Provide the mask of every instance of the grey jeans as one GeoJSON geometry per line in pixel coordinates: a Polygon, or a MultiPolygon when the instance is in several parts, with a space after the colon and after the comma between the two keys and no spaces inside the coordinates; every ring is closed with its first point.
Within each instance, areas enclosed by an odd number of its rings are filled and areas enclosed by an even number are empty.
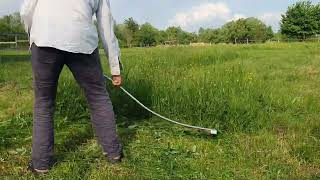
{"type": "Polygon", "coordinates": [[[109,158],[115,157],[121,155],[121,145],[120,145],[116,130],[116,122],[114,113],[112,103],[106,90],[105,82],[102,69],[98,50],[96,50],[91,54],[80,54],[67,52],[52,48],[46,47],[37,47],[34,43],[31,48],[32,56],[32,59],[33,78],[35,97],[33,127],[32,150],[32,162],[35,169],[48,169],[53,156],[54,146],[54,122],[53,117],[55,109],[55,102],[57,90],[58,79],[64,65],[66,65],[70,70],[80,86],[84,90],[89,106],[93,127],[99,143],[103,148],[104,152],[108,154],[109,158]]]}

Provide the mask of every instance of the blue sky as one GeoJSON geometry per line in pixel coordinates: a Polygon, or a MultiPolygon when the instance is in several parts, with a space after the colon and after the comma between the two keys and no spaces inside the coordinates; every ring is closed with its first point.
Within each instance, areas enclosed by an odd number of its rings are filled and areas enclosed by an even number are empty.
{"type": "MultiPolygon", "coordinates": [[[[149,22],[160,29],[164,29],[167,27],[172,25],[179,26],[188,31],[195,31],[200,27],[218,27],[231,20],[246,17],[257,17],[262,20],[267,24],[272,26],[274,30],[279,30],[279,21],[281,16],[286,10],[288,6],[298,1],[296,0],[227,0],[223,1],[209,0],[110,0],[114,17],[118,23],[122,23],[125,18],[132,17],[140,23],[149,22]]],[[[19,10],[19,7],[23,0],[0,0],[0,16],[12,13],[19,10]]],[[[314,3],[319,3],[319,0],[313,0],[314,3]]]]}

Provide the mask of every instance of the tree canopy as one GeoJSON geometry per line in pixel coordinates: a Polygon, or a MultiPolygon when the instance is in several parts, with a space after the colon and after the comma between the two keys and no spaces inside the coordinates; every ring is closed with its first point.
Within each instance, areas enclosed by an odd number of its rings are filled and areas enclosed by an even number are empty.
{"type": "Polygon", "coordinates": [[[285,35],[290,38],[306,39],[316,35],[316,34],[320,34],[320,2],[316,5],[312,4],[312,2],[310,1],[300,1],[293,5],[288,8],[287,12],[283,15],[282,14],[281,27],[281,33],[285,35]]]}
{"type": "Polygon", "coordinates": [[[24,34],[20,36],[25,36],[24,38],[26,38],[24,27],[24,26],[21,22],[20,14],[19,13],[15,13],[13,14],[1,17],[0,18],[0,34],[7,34],[4,36],[0,36],[0,41],[12,41],[16,38],[15,37],[10,35],[11,34],[24,34]]]}
{"type": "Polygon", "coordinates": [[[271,27],[264,24],[263,22],[256,18],[248,18],[246,19],[241,19],[234,21],[229,22],[225,24],[222,28],[214,29],[206,29],[200,28],[199,33],[199,38],[202,42],[219,43],[225,42],[226,43],[233,43],[253,41],[258,42],[264,42],[267,40],[271,39],[273,36],[273,32],[271,27]]]}
{"type": "Polygon", "coordinates": [[[143,44],[148,46],[155,45],[159,40],[159,31],[149,23],[144,23],[146,24],[141,25],[140,29],[138,33],[138,41],[143,44]]]}
{"type": "Polygon", "coordinates": [[[4,16],[1,18],[0,19],[0,33],[24,33],[24,27],[22,23],[21,22],[20,14],[19,13],[15,13],[10,15],[4,16]]]}

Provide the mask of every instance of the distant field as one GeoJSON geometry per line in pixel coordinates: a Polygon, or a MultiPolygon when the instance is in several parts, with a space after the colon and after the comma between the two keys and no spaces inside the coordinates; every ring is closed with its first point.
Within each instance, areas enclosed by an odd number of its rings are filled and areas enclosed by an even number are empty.
{"type": "MultiPolygon", "coordinates": [[[[120,92],[108,86],[116,111],[120,136],[124,145],[126,158],[122,165],[111,166],[106,163],[94,138],[90,123],[90,117],[84,97],[66,67],[60,79],[55,121],[56,145],[56,154],[59,162],[46,177],[50,179],[62,179],[68,177],[76,179],[160,179],[320,179],[320,43],[294,43],[287,44],[241,45],[222,45],[203,47],[139,48],[122,50],[124,85],[129,91],[149,107],[167,116],[195,125],[217,128],[220,134],[214,138],[169,124],[153,117],[120,92]]],[[[31,69],[28,51],[0,51],[0,177],[14,178],[21,176],[26,179],[34,177],[25,169],[29,160],[31,148],[32,105],[33,98],[31,69]]],[[[101,50],[101,55],[108,75],[106,59],[101,50]]]]}

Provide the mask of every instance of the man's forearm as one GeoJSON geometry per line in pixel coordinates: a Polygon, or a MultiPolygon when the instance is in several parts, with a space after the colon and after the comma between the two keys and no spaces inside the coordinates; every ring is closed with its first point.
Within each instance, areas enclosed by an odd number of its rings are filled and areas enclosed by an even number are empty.
{"type": "Polygon", "coordinates": [[[117,38],[116,37],[113,28],[114,28],[113,23],[113,19],[111,13],[110,5],[109,0],[101,0],[96,15],[97,17],[98,27],[102,43],[105,51],[108,56],[112,75],[120,75],[120,50],[117,38]]]}

